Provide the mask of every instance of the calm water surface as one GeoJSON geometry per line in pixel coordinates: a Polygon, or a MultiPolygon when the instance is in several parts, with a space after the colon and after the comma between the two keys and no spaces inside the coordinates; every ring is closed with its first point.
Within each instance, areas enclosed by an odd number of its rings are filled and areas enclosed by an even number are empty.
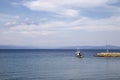
{"type": "MultiPolygon", "coordinates": [[[[120,80],[120,58],[108,58],[94,57],[95,54],[105,50],[81,50],[81,52],[84,57],[85,58],[76,58],[74,54],[75,50],[0,50],[0,80],[120,80]]],[[[120,52],[120,50],[110,50],[113,51],[120,52]]]]}

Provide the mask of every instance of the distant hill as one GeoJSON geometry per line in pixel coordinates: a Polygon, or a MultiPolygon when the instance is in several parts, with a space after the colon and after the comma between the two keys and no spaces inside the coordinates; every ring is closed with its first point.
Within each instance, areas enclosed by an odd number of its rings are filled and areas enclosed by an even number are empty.
{"type": "Polygon", "coordinates": [[[20,46],[16,46],[4,45],[0,45],[0,49],[30,49],[34,47],[32,47],[20,46]]]}
{"type": "Polygon", "coordinates": [[[73,46],[67,47],[63,47],[63,49],[120,49],[120,46],[116,46],[109,45],[105,46],[73,46]]]}
{"type": "Polygon", "coordinates": [[[63,47],[53,48],[55,47],[50,48],[52,47],[39,47],[25,46],[16,46],[4,45],[0,45],[0,49],[120,49],[120,46],[114,46],[110,45],[104,46],[73,46],[63,47]]]}

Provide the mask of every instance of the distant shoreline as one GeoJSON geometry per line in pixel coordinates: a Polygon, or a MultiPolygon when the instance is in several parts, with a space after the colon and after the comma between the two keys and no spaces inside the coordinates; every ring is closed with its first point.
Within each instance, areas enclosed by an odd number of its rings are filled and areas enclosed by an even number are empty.
{"type": "MultiPolygon", "coordinates": [[[[48,48],[44,49],[39,49],[35,48],[37,49],[0,49],[1,50],[77,50],[75,49],[46,49],[48,48]]],[[[79,49],[82,50],[101,50],[106,52],[106,49],[79,49]]],[[[111,50],[120,50],[120,49],[108,49],[111,50]]]]}
{"type": "Polygon", "coordinates": [[[44,47],[46,46],[42,47],[28,46],[13,46],[7,45],[9,46],[5,45],[0,45],[0,49],[86,49],[95,50],[93,49],[97,50],[96,49],[100,50],[107,49],[115,49],[119,50],[120,48],[120,46],[114,46],[110,45],[106,46],[67,46],[65,47],[66,46],[61,47],[63,46],[59,47],[60,46],[56,47],[44,47]]]}

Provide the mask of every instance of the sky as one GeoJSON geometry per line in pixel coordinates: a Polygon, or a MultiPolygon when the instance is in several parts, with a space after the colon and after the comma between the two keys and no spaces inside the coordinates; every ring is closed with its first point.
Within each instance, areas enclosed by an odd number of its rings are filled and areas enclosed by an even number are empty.
{"type": "Polygon", "coordinates": [[[70,46],[92,46],[97,46],[109,44],[110,45],[115,45],[120,46],[120,0],[0,0],[0,45],[5,45],[24,46],[28,46],[47,47],[51,47],[70,46]]]}

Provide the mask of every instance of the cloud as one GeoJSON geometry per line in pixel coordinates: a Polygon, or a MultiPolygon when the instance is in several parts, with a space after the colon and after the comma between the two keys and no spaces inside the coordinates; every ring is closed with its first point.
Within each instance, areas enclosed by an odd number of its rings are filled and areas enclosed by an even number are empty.
{"type": "MultiPolygon", "coordinates": [[[[41,11],[50,12],[60,15],[65,16],[78,17],[76,16],[80,15],[81,8],[82,9],[88,9],[98,7],[103,7],[107,8],[106,10],[108,9],[107,6],[111,6],[112,9],[112,6],[108,4],[113,4],[117,2],[117,0],[113,1],[109,0],[91,0],[93,1],[87,0],[71,0],[73,1],[65,0],[30,0],[32,1],[27,0],[25,1],[21,4],[31,10],[36,11],[41,11]]],[[[110,9],[109,9],[109,10],[113,11],[110,9]]]]}
{"type": "MultiPolygon", "coordinates": [[[[79,32],[77,33],[84,31],[89,33],[90,32],[99,32],[103,31],[107,32],[111,31],[115,32],[120,31],[120,25],[119,20],[120,22],[120,16],[116,15],[108,18],[97,19],[93,19],[86,17],[82,17],[78,19],[68,21],[66,20],[58,20],[60,19],[52,20],[47,20],[43,18],[43,21],[45,22],[39,22],[36,24],[32,23],[30,19],[31,18],[27,18],[26,17],[25,22],[19,23],[19,19],[18,22],[16,21],[17,24],[8,22],[8,24],[15,24],[12,26],[0,29],[1,39],[2,37],[1,42],[6,40],[7,43],[12,44],[23,45],[20,43],[24,43],[33,45],[37,45],[39,43],[45,45],[46,43],[46,45],[54,43],[55,45],[61,42],[62,44],[64,41],[65,45],[67,41],[69,45],[70,44],[73,44],[70,42],[68,42],[69,37],[70,38],[69,36],[74,34],[75,32],[79,32]],[[61,39],[62,37],[63,41],[61,39]],[[16,41],[16,43],[13,42],[16,41]],[[30,24],[27,23],[29,22],[30,24]],[[67,36],[68,38],[66,38],[67,36]],[[70,33],[72,34],[69,34],[70,33]],[[5,37],[6,36],[8,37],[5,37]],[[32,42],[34,43],[31,43],[32,42]]],[[[86,40],[85,44],[87,42],[86,40]]],[[[82,35],[84,35],[83,33],[82,35]]],[[[89,35],[88,33],[87,35],[89,35]]],[[[87,37],[86,39],[88,39],[87,37]]]]}
{"type": "Polygon", "coordinates": [[[7,14],[1,14],[0,12],[0,21],[7,21],[16,20],[20,18],[19,16],[15,16],[7,14]]]}
{"type": "Polygon", "coordinates": [[[23,5],[31,9],[31,10],[35,10],[46,11],[54,11],[56,8],[56,4],[55,6],[52,2],[48,1],[50,2],[46,1],[34,0],[36,1],[25,2],[23,5]]]}
{"type": "Polygon", "coordinates": [[[40,10],[47,11],[56,11],[58,9],[63,8],[61,9],[65,8],[80,7],[89,7],[87,8],[92,7],[101,6],[106,4],[106,3],[110,1],[108,0],[91,0],[93,1],[87,0],[71,0],[73,1],[65,0],[36,0],[32,1],[27,1],[23,2],[23,5],[27,7],[32,10],[36,10],[40,11],[38,10],[42,11],[40,10]]]}
{"type": "Polygon", "coordinates": [[[64,9],[66,10],[62,10],[61,13],[58,14],[66,16],[71,17],[75,17],[79,15],[79,11],[71,9],[64,9]]]}
{"type": "Polygon", "coordinates": [[[60,33],[64,31],[67,33],[69,31],[83,31],[81,30],[88,31],[93,31],[91,32],[100,31],[120,31],[120,25],[119,20],[120,22],[120,16],[113,16],[113,17],[102,19],[98,19],[98,20],[85,17],[80,18],[80,19],[69,21],[63,20],[65,21],[58,20],[48,21],[48,20],[43,23],[33,24],[35,23],[28,24],[22,23],[24,24],[17,24],[11,27],[7,28],[7,32],[6,29],[2,29],[1,32],[4,33],[15,33],[19,34],[34,35],[57,35],[57,33],[60,33]]]}
{"type": "Polygon", "coordinates": [[[109,1],[107,0],[91,0],[93,1],[87,0],[71,0],[73,1],[66,0],[59,0],[58,5],[60,3],[60,5],[74,6],[77,7],[75,6],[80,7],[94,7],[103,5],[107,3],[109,1]],[[60,2],[61,1],[61,4],[60,2]]]}
{"type": "Polygon", "coordinates": [[[25,1],[21,4],[31,10],[36,11],[48,12],[57,14],[62,15],[64,15],[64,11],[65,13],[66,14],[68,10],[66,12],[66,9],[62,8],[56,3],[55,4],[56,1],[51,0],[53,1],[45,0],[35,0],[31,1],[25,1]]]}
{"type": "Polygon", "coordinates": [[[7,22],[3,25],[7,26],[14,25],[16,24],[16,21],[12,21],[11,22],[7,22]]]}
{"type": "Polygon", "coordinates": [[[58,45],[64,44],[64,45],[68,44],[68,45],[72,44],[75,45],[80,43],[83,44],[92,43],[89,41],[97,40],[101,42],[103,42],[105,40],[114,40],[114,39],[118,40],[120,39],[115,39],[119,36],[120,30],[120,6],[118,5],[119,0],[70,0],[23,0],[19,1],[11,1],[6,4],[12,4],[10,5],[5,5],[11,8],[8,9],[13,9],[16,11],[12,12],[8,12],[10,11],[6,9],[8,7],[3,6],[3,9],[7,10],[8,14],[1,14],[5,12],[0,12],[0,26],[1,24],[0,30],[1,44],[20,44],[26,45],[24,44],[38,45],[38,43],[41,45],[55,45],[60,44],[58,45]],[[19,12],[15,12],[18,10],[20,10],[19,12]],[[78,33],[80,37],[78,39],[78,33]],[[103,41],[101,41],[102,38],[103,41]],[[76,44],[73,43],[75,42],[76,44]]]}
{"type": "MultiPolygon", "coordinates": [[[[82,9],[86,9],[90,10],[91,9],[99,12],[100,11],[96,9],[99,7],[102,7],[101,11],[106,11],[104,10],[110,11],[114,11],[115,13],[119,13],[120,12],[120,8],[109,4],[114,4],[118,1],[117,0],[113,1],[109,0],[91,0],[93,1],[87,0],[71,0],[73,1],[65,0],[26,0],[22,2],[22,6],[26,7],[29,9],[33,11],[48,12],[47,16],[48,15],[51,15],[48,13],[52,13],[55,15],[53,15],[55,19],[49,19],[49,20],[44,17],[38,20],[37,21],[36,23],[31,19],[28,17],[22,19],[18,16],[13,16],[4,14],[0,14],[0,19],[5,22],[4,26],[9,26],[8,31],[14,33],[12,32],[23,34],[30,34],[47,35],[51,35],[59,33],[63,31],[82,31],[80,30],[89,31],[119,31],[120,29],[120,22],[119,24],[120,19],[120,15],[118,14],[115,16],[116,15],[112,15],[106,18],[94,19],[94,18],[81,15],[82,11],[82,9]],[[56,18],[56,14],[64,17],[61,19],[57,17],[56,18]],[[71,20],[66,20],[66,19],[70,19],[71,20]],[[74,18],[75,17],[77,18],[74,18]],[[10,27],[11,26],[13,27],[10,27]]],[[[1,31],[5,32],[5,30],[3,28],[1,31]]],[[[94,13],[95,15],[100,16],[98,15],[94,13]]]]}
{"type": "Polygon", "coordinates": [[[18,23],[16,22],[21,18],[19,16],[15,16],[7,14],[1,14],[0,12],[0,21],[1,27],[9,27],[14,25],[18,23]]]}
{"type": "Polygon", "coordinates": [[[8,32],[4,31],[4,34],[14,34],[18,35],[31,36],[31,37],[34,36],[43,36],[52,35],[54,33],[51,31],[6,31],[8,32]]]}
{"type": "Polygon", "coordinates": [[[51,0],[52,1],[46,0],[37,0],[33,1],[27,1],[23,3],[23,7],[24,6],[32,10],[39,11],[53,12],[53,13],[66,16],[72,16],[70,17],[77,16],[79,13],[77,10],[69,8],[67,8],[61,5],[63,4],[59,4],[62,2],[59,3],[59,1],[51,0]]]}
{"type": "MultiPolygon", "coordinates": [[[[75,28],[78,29],[88,31],[120,31],[120,27],[118,26],[120,26],[119,19],[120,21],[120,16],[114,16],[107,18],[99,19],[95,20],[97,19],[85,18],[79,19],[73,22],[72,25],[78,26],[75,28]]],[[[74,27],[73,29],[75,29],[74,27]]]]}

